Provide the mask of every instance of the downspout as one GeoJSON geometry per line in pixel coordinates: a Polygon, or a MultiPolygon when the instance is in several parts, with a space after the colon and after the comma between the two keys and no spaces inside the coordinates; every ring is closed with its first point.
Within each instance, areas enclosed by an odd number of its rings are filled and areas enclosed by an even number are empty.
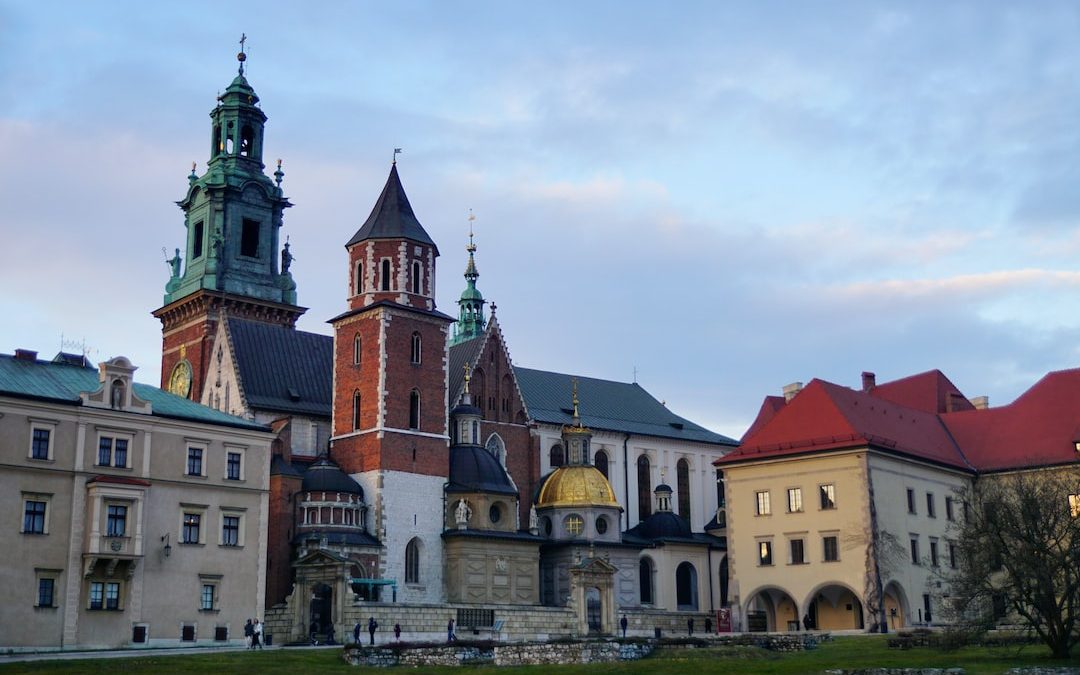
{"type": "MultiPolygon", "coordinates": [[[[623,449],[624,471],[624,493],[627,506],[629,506],[629,476],[628,453],[628,442],[631,435],[626,432],[624,439],[623,449]]],[[[624,511],[625,523],[624,531],[629,530],[629,507],[624,511]]]]}
{"type": "Polygon", "coordinates": [[[874,591],[877,595],[878,615],[878,631],[883,634],[888,632],[880,565],[880,543],[873,484],[869,459],[869,452],[864,457],[867,479],[872,548],[872,560],[874,579],[874,591]]]}
{"type": "Polygon", "coordinates": [[[709,579],[709,600],[710,614],[715,616],[714,596],[713,573],[711,558],[712,545],[710,545],[707,550],[707,563],[709,579]]]}

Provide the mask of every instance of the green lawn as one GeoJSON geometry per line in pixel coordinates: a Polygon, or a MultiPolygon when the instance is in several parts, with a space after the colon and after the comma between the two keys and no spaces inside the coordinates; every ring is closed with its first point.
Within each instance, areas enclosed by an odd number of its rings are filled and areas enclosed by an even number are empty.
{"type": "MultiPolygon", "coordinates": [[[[791,654],[775,654],[754,648],[743,647],[689,650],[667,650],[644,661],[582,666],[539,666],[497,669],[493,667],[409,669],[400,672],[425,672],[460,675],[485,674],[537,674],[555,672],[562,674],[640,673],[644,675],[662,672],[666,675],[715,673],[746,674],[809,674],[835,667],[964,667],[969,674],[999,674],[1014,666],[1057,665],[1078,665],[1080,658],[1064,664],[1048,659],[1048,651],[1041,647],[1028,647],[1019,652],[1015,649],[968,648],[955,653],[944,653],[928,648],[918,648],[906,651],[888,650],[881,636],[838,637],[813,651],[791,654]]],[[[345,665],[338,650],[283,649],[263,652],[242,651],[212,654],[20,663],[0,665],[0,673],[154,673],[291,673],[358,673],[362,670],[345,665]]]]}

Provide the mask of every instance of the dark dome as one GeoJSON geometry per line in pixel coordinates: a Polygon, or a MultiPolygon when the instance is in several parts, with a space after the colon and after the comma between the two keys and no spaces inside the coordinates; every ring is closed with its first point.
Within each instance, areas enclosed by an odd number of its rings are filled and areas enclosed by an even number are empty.
{"type": "Polygon", "coordinates": [[[692,538],[691,528],[687,521],[670,511],[654,513],[629,531],[631,533],[646,539],[673,538],[692,538]]]}
{"type": "Polygon", "coordinates": [[[653,492],[662,492],[673,493],[673,489],[667,484],[662,483],[657,485],[653,492]]]}
{"type": "Polygon", "coordinates": [[[456,417],[460,415],[470,415],[478,417],[482,417],[482,412],[480,408],[470,404],[459,404],[452,409],[451,416],[456,417]]]}
{"type": "Polygon", "coordinates": [[[324,456],[307,468],[302,481],[302,490],[306,492],[335,492],[359,495],[363,499],[363,489],[357,482],[345,473],[335,464],[324,456]]]}
{"type": "Polygon", "coordinates": [[[491,452],[479,446],[467,445],[451,447],[448,492],[486,492],[517,495],[517,491],[508,477],[504,468],[491,452]]]}

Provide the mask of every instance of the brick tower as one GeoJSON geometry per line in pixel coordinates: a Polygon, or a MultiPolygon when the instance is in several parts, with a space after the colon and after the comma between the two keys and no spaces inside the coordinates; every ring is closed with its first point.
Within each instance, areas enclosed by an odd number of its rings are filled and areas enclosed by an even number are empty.
{"type": "Polygon", "coordinates": [[[454,319],[435,310],[435,263],[439,250],[414,215],[394,164],[370,216],[346,245],[349,259],[349,310],[331,320],[335,333],[332,457],[362,485],[370,508],[372,531],[384,545],[380,568],[381,578],[397,580],[399,599],[412,602],[436,602],[442,600],[442,490],[448,477],[449,459],[447,372],[448,327],[454,319]]]}
{"type": "Polygon", "coordinates": [[[167,284],[162,307],[152,313],[162,321],[163,337],[161,385],[172,392],[199,401],[210,363],[215,332],[222,313],[292,328],[305,309],[296,305],[296,286],[288,269],[292,259],[287,243],[279,255],[279,235],[284,209],[292,206],[281,190],[282,173],[280,160],[272,181],[265,173],[262,159],[266,116],[256,104],[260,100],[244,76],[245,53],[238,54],[239,72],[211,111],[212,150],[205,175],[198,176],[193,165],[186,196],[176,204],[183,210],[186,231],[185,256],[178,249],[170,264],[173,273],[167,284]]]}

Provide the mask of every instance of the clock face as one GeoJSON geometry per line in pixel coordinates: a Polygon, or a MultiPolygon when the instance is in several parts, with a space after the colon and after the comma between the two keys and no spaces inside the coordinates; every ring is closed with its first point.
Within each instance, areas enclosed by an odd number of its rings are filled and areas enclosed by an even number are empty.
{"type": "Polygon", "coordinates": [[[192,376],[192,370],[189,362],[185,359],[177,363],[173,369],[168,382],[168,391],[176,395],[187,398],[190,392],[192,376]]]}

